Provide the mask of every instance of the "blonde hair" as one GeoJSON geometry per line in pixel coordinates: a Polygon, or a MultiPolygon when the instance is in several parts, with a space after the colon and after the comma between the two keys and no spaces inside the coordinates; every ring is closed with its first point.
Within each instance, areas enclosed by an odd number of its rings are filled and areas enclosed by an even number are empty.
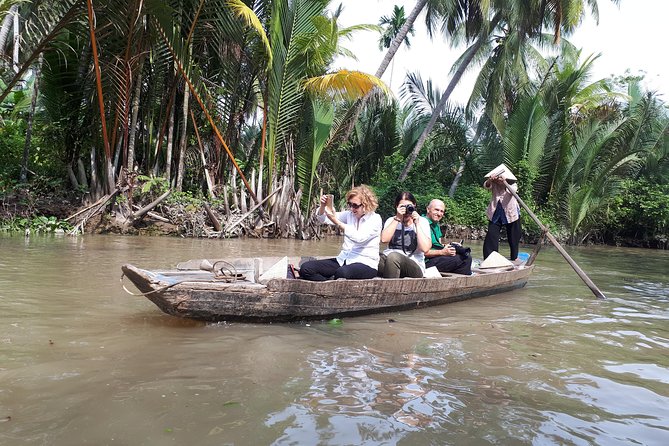
{"type": "Polygon", "coordinates": [[[350,198],[355,197],[359,197],[362,204],[366,212],[374,212],[378,207],[378,200],[374,192],[368,186],[364,185],[360,185],[350,190],[346,195],[346,201],[350,200],[350,198]]]}

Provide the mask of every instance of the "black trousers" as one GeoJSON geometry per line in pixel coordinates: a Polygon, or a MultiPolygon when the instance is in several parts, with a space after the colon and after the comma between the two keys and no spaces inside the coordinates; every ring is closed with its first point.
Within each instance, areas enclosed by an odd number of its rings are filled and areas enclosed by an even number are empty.
{"type": "Polygon", "coordinates": [[[460,255],[453,256],[439,256],[426,259],[426,268],[436,266],[439,272],[448,272],[466,275],[471,275],[471,268],[472,260],[471,256],[467,256],[464,260],[460,255]]]}
{"type": "Polygon", "coordinates": [[[491,252],[495,251],[499,252],[499,240],[502,227],[506,227],[508,241],[510,249],[510,260],[514,260],[518,257],[519,245],[521,234],[521,228],[520,219],[519,219],[511,223],[505,224],[500,224],[489,221],[488,230],[484,241],[483,250],[484,259],[488,257],[491,252]]]}
{"type": "Polygon", "coordinates": [[[313,281],[323,281],[342,278],[347,279],[370,279],[377,276],[377,270],[366,265],[359,263],[346,264],[341,267],[335,258],[330,259],[314,260],[306,262],[300,267],[299,275],[301,279],[313,281]]]}

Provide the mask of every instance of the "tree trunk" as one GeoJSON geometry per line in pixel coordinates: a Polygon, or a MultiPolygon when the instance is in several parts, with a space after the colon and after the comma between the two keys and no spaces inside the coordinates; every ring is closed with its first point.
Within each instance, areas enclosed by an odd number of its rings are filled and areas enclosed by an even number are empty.
{"type": "Polygon", "coordinates": [[[376,77],[381,78],[390,63],[393,59],[401,44],[404,40],[409,31],[413,26],[418,16],[424,8],[428,0],[418,0],[415,6],[402,27],[394,38],[384,58],[375,74],[376,77]]]}
{"type": "MultiPolygon", "coordinates": [[[[402,27],[391,43],[385,56],[375,74],[376,78],[381,78],[390,63],[394,58],[399,48],[418,16],[424,8],[428,0],[418,0],[415,6],[402,27]]],[[[334,144],[338,142],[342,143],[348,141],[362,109],[369,99],[370,92],[361,99],[355,102],[348,111],[342,120],[338,128],[333,132],[333,136],[329,145],[334,144]]]]}
{"type": "Polygon", "coordinates": [[[185,167],[185,159],[187,138],[186,137],[188,125],[189,95],[189,89],[184,87],[183,108],[183,114],[182,125],[179,144],[179,157],[177,174],[176,185],[176,191],[182,191],[183,180],[185,167]]]}
{"type": "Polygon", "coordinates": [[[476,133],[471,143],[470,149],[464,154],[462,158],[457,172],[449,189],[449,197],[453,199],[455,192],[464,172],[466,165],[467,159],[471,157],[479,140],[481,133],[481,126],[479,121],[477,128],[476,133]]]}
{"type": "Polygon", "coordinates": [[[174,126],[175,111],[173,106],[170,112],[168,125],[167,144],[165,166],[165,176],[171,188],[172,181],[171,183],[172,152],[173,150],[174,126]]]}
{"type": "Polygon", "coordinates": [[[0,29],[0,56],[6,54],[5,49],[10,30],[12,28],[14,15],[18,12],[18,4],[13,4],[10,8],[3,20],[2,25],[0,29]]]}
{"type": "Polygon", "coordinates": [[[39,82],[41,74],[41,68],[43,61],[43,55],[40,54],[37,65],[35,69],[33,87],[33,92],[29,114],[27,120],[27,125],[23,157],[20,173],[20,183],[27,183],[27,177],[29,157],[31,143],[31,139],[34,121],[37,99],[39,91],[39,82]]]}
{"type": "Polygon", "coordinates": [[[144,58],[142,57],[139,63],[134,95],[133,98],[131,116],[131,122],[129,132],[127,160],[126,168],[130,172],[134,171],[135,151],[135,145],[137,129],[136,130],[139,112],[143,78],[142,74],[144,58]]]}
{"type": "Polygon", "coordinates": [[[15,73],[19,72],[20,35],[20,29],[19,14],[18,8],[14,10],[13,19],[14,26],[13,27],[14,38],[13,41],[13,69],[15,73]]]}
{"type": "MultiPolygon", "coordinates": [[[[439,102],[433,111],[430,120],[420,136],[404,168],[399,177],[400,182],[404,181],[418,156],[436,122],[444,108],[452,92],[482,45],[484,41],[488,38],[488,34],[484,34],[479,36],[473,45],[466,50],[465,56],[446,89],[442,95],[439,102]]],[[[499,20],[499,14],[491,21],[490,30],[494,30],[499,20]]]]}
{"type": "Polygon", "coordinates": [[[211,198],[216,198],[214,191],[214,187],[211,174],[209,165],[207,162],[204,151],[203,143],[201,139],[195,118],[192,110],[190,110],[190,114],[194,132],[196,136],[197,141],[202,164],[208,190],[209,196],[211,198]]]}
{"type": "Polygon", "coordinates": [[[465,158],[463,158],[460,163],[458,170],[450,187],[449,190],[448,197],[453,198],[455,192],[464,171],[465,165],[465,158]]]}
{"type": "Polygon", "coordinates": [[[96,160],[96,153],[94,145],[90,150],[90,163],[91,175],[90,188],[92,196],[93,201],[96,201],[104,195],[100,189],[100,184],[98,174],[98,168],[96,160]]]}

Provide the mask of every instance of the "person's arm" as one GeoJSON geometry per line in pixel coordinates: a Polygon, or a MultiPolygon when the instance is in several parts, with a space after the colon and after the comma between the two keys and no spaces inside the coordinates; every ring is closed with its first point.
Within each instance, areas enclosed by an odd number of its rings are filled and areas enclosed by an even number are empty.
{"type": "Polygon", "coordinates": [[[421,251],[425,253],[429,251],[432,245],[432,242],[430,234],[429,223],[426,218],[421,218],[417,212],[414,212],[413,216],[415,229],[417,235],[418,247],[421,251]]]}
{"type": "Polygon", "coordinates": [[[385,225],[381,233],[381,243],[387,243],[391,240],[393,235],[395,232],[401,221],[397,216],[387,220],[385,225]]]}
{"type": "Polygon", "coordinates": [[[405,213],[406,213],[406,207],[399,206],[396,210],[396,215],[392,219],[388,219],[381,233],[381,243],[388,243],[391,239],[399,224],[401,223],[405,213]]]}
{"type": "Polygon", "coordinates": [[[445,248],[439,249],[434,249],[430,248],[426,253],[425,251],[425,256],[429,258],[441,256],[454,256],[456,253],[455,248],[449,245],[447,245],[443,247],[445,248]]]}
{"type": "Polygon", "coordinates": [[[330,224],[337,226],[344,231],[346,226],[342,219],[347,220],[347,218],[343,216],[349,211],[340,212],[336,212],[332,209],[326,206],[324,208],[324,216],[329,220],[330,224]]]}

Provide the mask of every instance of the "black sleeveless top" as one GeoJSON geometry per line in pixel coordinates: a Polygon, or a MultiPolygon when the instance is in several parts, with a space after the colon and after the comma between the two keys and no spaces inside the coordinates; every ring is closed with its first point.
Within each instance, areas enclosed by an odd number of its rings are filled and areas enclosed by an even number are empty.
{"type": "Polygon", "coordinates": [[[417,234],[413,227],[409,228],[405,227],[399,223],[391,239],[388,244],[388,249],[393,249],[402,250],[406,256],[411,256],[418,246],[417,234]]]}

